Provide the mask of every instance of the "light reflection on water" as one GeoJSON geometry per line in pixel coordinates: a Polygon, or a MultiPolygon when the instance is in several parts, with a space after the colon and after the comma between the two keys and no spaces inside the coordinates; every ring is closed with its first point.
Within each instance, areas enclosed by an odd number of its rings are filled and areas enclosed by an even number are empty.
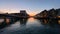
{"type": "Polygon", "coordinates": [[[20,24],[20,21],[18,21],[14,24],[8,25],[10,26],[3,28],[6,30],[17,30],[25,28],[24,27],[28,28],[37,26],[41,26],[42,25],[39,21],[39,20],[32,18],[30,18],[26,20],[26,24],[24,26],[20,24]]]}
{"type": "Polygon", "coordinates": [[[37,26],[41,26],[42,25],[39,20],[33,18],[29,18],[26,25],[27,25],[27,27],[37,26]]]}
{"type": "Polygon", "coordinates": [[[34,18],[25,19],[25,21],[23,20],[23,21],[22,20],[17,21],[16,23],[10,25],[11,25],[0,30],[0,34],[59,34],[60,33],[60,28],[57,26],[57,27],[49,27],[49,26],[46,26],[41,24],[40,20],[37,19],[34,19],[34,18]],[[23,25],[22,23],[26,22],[26,24],[23,25]],[[24,22],[23,21],[24,21],[24,22]],[[22,24],[22,25],[21,25],[22,24]]]}
{"type": "Polygon", "coordinates": [[[22,29],[29,28],[37,26],[37,27],[42,25],[41,24],[39,21],[39,20],[32,18],[30,18],[26,20],[26,24],[25,25],[21,25],[20,22],[21,21],[17,21],[16,23],[9,25],[9,26],[2,29],[3,30],[7,32],[8,31],[14,31],[22,29]]]}
{"type": "MultiPolygon", "coordinates": [[[[39,21],[39,20],[32,18],[30,18],[26,20],[26,24],[24,26],[25,26],[28,28],[29,27],[31,27],[34,26],[32,27],[37,26],[41,26],[42,25],[39,21]]],[[[19,27],[23,26],[22,24],[21,26],[20,21],[18,21],[14,24],[10,25],[11,26],[7,29],[12,28],[10,29],[21,28],[19,27]]]]}

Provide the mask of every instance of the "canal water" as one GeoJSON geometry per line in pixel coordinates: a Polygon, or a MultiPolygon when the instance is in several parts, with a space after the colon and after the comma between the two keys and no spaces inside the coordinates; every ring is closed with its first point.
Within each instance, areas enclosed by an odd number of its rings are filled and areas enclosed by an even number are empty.
{"type": "Polygon", "coordinates": [[[47,25],[43,25],[40,21],[40,20],[32,18],[28,18],[28,19],[23,20],[25,21],[20,20],[16,22],[15,23],[8,26],[2,29],[0,29],[0,34],[60,34],[60,27],[56,26],[55,27],[47,25]],[[21,24],[24,23],[26,24],[21,24]]]}

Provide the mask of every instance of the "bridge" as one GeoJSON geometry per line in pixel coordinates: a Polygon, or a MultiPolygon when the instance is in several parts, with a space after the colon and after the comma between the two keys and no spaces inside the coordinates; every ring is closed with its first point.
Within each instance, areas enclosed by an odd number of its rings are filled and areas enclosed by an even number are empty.
{"type": "MultiPolygon", "coordinates": [[[[0,19],[4,19],[4,20],[0,26],[3,25],[1,26],[5,25],[3,26],[8,25],[14,23],[19,20],[25,21],[22,19],[26,19],[30,17],[26,12],[25,10],[21,10],[20,13],[16,13],[8,14],[9,13],[5,14],[0,14],[0,19]]],[[[22,22],[22,24],[23,24],[23,23],[22,22]]]]}
{"type": "Polygon", "coordinates": [[[5,18],[3,17],[10,18],[28,18],[30,16],[20,16],[16,15],[4,14],[0,14],[0,18],[5,18]]]}

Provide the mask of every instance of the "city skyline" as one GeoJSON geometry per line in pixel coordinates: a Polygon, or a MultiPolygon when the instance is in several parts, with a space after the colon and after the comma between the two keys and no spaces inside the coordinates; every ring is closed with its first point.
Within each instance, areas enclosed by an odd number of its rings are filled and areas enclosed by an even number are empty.
{"type": "Polygon", "coordinates": [[[57,9],[55,8],[60,8],[60,3],[59,5],[60,1],[60,0],[0,0],[0,13],[4,13],[8,12],[9,13],[19,13],[21,9],[22,10],[26,10],[28,14],[34,15],[40,12],[41,12],[41,11],[46,9],[47,10],[54,8],[57,9]]]}

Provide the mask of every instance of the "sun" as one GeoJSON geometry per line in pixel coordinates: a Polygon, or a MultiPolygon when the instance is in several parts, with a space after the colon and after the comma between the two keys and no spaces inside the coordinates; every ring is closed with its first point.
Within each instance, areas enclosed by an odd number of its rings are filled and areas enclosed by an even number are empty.
{"type": "Polygon", "coordinates": [[[28,14],[31,16],[35,16],[37,14],[33,13],[28,14]]]}

